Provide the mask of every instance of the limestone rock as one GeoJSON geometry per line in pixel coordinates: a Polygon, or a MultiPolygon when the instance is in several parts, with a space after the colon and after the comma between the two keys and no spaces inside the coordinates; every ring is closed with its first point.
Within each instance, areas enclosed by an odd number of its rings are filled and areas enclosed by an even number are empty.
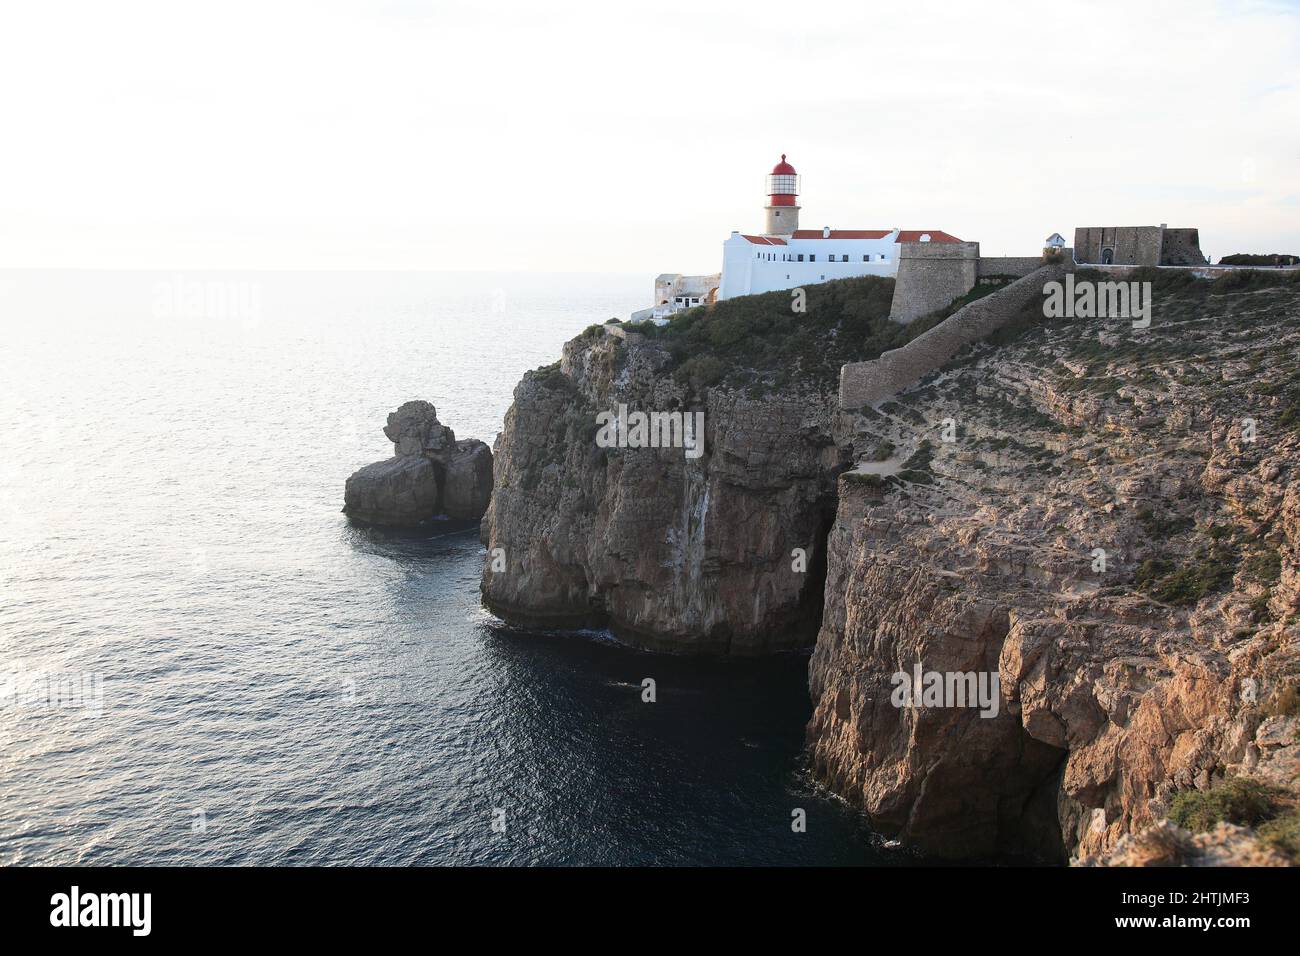
{"type": "Polygon", "coordinates": [[[455,437],[452,430],[438,421],[435,407],[427,401],[416,400],[405,403],[388,416],[383,432],[394,444],[394,454],[399,456],[412,455],[426,455],[435,456],[448,453],[455,446],[455,437]]]}
{"type": "Polygon", "coordinates": [[[367,523],[390,526],[414,526],[437,513],[440,489],[434,465],[429,459],[419,456],[397,456],[364,467],[348,478],[345,487],[345,512],[350,516],[367,523]]]}
{"type": "Polygon", "coordinates": [[[456,442],[454,453],[447,459],[443,495],[443,512],[453,519],[479,520],[486,510],[491,497],[493,478],[492,472],[493,464],[492,453],[486,444],[479,440],[469,439],[456,442]]]}
{"type": "Polygon", "coordinates": [[[1079,866],[1170,867],[1244,866],[1284,867],[1293,865],[1282,854],[1257,840],[1251,830],[1228,823],[1220,823],[1211,831],[1194,835],[1166,820],[1161,821],[1137,833],[1123,836],[1110,851],[1080,860],[1079,866]]]}
{"type": "Polygon", "coordinates": [[[388,416],[383,432],[394,443],[395,457],[369,465],[353,474],[346,482],[344,512],[357,521],[384,526],[413,527],[441,517],[463,521],[478,521],[486,510],[492,491],[492,453],[483,442],[473,439],[457,441],[452,430],[438,421],[435,407],[427,401],[408,401],[388,416]]]}
{"type": "Polygon", "coordinates": [[[485,566],[481,587],[485,605],[499,616],[519,624],[608,627],[626,644],[685,653],[746,655],[811,645],[821,604],[821,537],[832,516],[835,473],[844,465],[830,433],[836,413],[832,393],[779,392],[753,399],[715,389],[702,398],[662,370],[669,355],[655,344],[605,336],[578,338],[566,344],[561,365],[525,375],[495,446],[496,484],[483,526],[488,549],[504,549],[505,570],[485,566]],[[702,454],[691,459],[681,447],[602,448],[596,444],[596,415],[622,405],[641,412],[674,409],[704,415],[702,454]],[[808,571],[795,570],[792,551],[804,548],[808,571]]]}
{"type": "MultiPolygon", "coordinates": [[[[900,472],[875,465],[872,483],[841,479],[837,518],[829,536],[825,613],[809,672],[815,710],[807,732],[815,772],[835,790],[864,808],[874,825],[940,857],[1025,852],[1055,860],[1102,856],[1167,815],[1174,793],[1242,774],[1295,793],[1300,787],[1300,741],[1295,740],[1300,554],[1300,434],[1281,420],[1287,404],[1270,396],[1293,393],[1292,372],[1271,358],[1300,348],[1299,284],[1257,292],[1260,327],[1246,335],[1235,312],[1249,297],[1166,290],[1153,320],[1163,331],[1139,345],[1122,324],[1103,320],[1040,324],[1006,344],[978,346],[958,365],[870,411],[857,428],[867,448],[887,443],[906,459],[927,442],[923,467],[900,472]],[[888,676],[918,660],[938,671],[996,670],[1004,706],[993,720],[961,707],[900,711],[888,702],[888,676]],[[1245,408],[1268,425],[1268,440],[1240,441],[1245,408]],[[933,425],[953,417],[962,434],[946,445],[933,425]],[[1102,330],[1121,337],[1113,352],[1098,345],[1102,330]],[[1159,342],[1159,363],[1143,351],[1159,342]],[[1178,323],[1195,320],[1196,337],[1178,323]]],[[[1210,862],[1236,858],[1227,848],[1198,850],[1210,862]]]]}

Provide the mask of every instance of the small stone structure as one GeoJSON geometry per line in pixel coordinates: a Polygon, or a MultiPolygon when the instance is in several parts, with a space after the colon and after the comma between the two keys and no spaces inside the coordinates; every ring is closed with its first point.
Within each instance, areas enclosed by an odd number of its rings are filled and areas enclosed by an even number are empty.
{"type": "Polygon", "coordinates": [[[900,244],[900,258],[890,316],[891,320],[905,324],[946,307],[972,290],[977,284],[1027,276],[1042,267],[1048,258],[1069,261],[1073,251],[1067,248],[1045,248],[1040,255],[1021,257],[981,257],[978,242],[934,243],[911,242],[900,244]]]}
{"type": "Polygon", "coordinates": [[[1003,288],[973,302],[900,348],[885,353],[875,360],[845,364],[840,373],[839,403],[842,409],[852,410],[883,401],[911,386],[942,366],[964,347],[983,338],[1013,319],[1035,298],[1041,298],[1044,284],[1061,278],[1074,267],[1071,259],[1065,256],[1061,263],[1040,264],[1038,269],[1003,288]]]}
{"type": "Polygon", "coordinates": [[[899,260],[890,318],[896,322],[907,323],[949,305],[974,287],[979,271],[979,244],[975,242],[940,243],[926,242],[899,243],[899,260]]]}
{"type": "Polygon", "coordinates": [[[606,324],[604,328],[607,334],[614,337],[622,339],[630,345],[642,343],[646,338],[643,333],[628,330],[621,326],[613,324],[606,324]]]}
{"type": "Polygon", "coordinates": [[[383,432],[394,444],[394,457],[366,466],[346,479],[344,513],[359,522],[394,527],[413,527],[439,517],[463,521],[479,521],[486,509],[492,492],[492,453],[485,443],[476,439],[456,440],[453,430],[438,421],[435,407],[427,401],[407,401],[388,417],[383,432]]]}
{"type": "Polygon", "coordinates": [[[678,312],[702,305],[710,305],[715,301],[721,281],[721,273],[706,275],[686,275],[672,273],[657,275],[654,285],[654,306],[631,313],[630,321],[635,322],[664,319],[678,312]]]}
{"type": "Polygon", "coordinates": [[[1194,228],[1170,228],[1163,224],[1158,226],[1104,227],[1080,227],[1075,230],[1074,257],[1081,264],[1157,266],[1197,266],[1206,264],[1206,260],[1199,247],[1199,230],[1194,228]]]}

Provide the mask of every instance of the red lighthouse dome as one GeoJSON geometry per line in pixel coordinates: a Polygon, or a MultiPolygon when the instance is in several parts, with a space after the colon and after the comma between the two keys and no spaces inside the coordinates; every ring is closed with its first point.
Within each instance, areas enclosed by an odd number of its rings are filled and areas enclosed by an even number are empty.
{"type": "Polygon", "coordinates": [[[786,161],[786,155],[782,154],[780,162],[774,166],[771,173],[767,178],[767,193],[770,198],[770,206],[795,206],[799,187],[798,177],[795,168],[786,161]]]}

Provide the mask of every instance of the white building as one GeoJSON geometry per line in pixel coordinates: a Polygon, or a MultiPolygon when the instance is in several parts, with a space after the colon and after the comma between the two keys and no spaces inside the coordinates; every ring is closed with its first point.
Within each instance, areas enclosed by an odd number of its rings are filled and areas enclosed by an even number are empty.
{"type": "Polygon", "coordinates": [[[768,202],[765,208],[765,233],[756,235],[733,232],[723,244],[723,272],[709,276],[660,275],[655,282],[655,306],[632,314],[631,321],[665,321],[672,313],[717,300],[811,285],[832,280],[871,275],[894,277],[898,268],[898,244],[906,242],[960,242],[957,238],[941,230],[871,229],[867,230],[799,229],[799,176],[783,155],[767,179],[768,202]]]}
{"type": "Polygon", "coordinates": [[[655,304],[651,308],[637,311],[631,315],[630,320],[636,322],[648,320],[665,321],[673,313],[715,301],[722,274],[715,273],[711,275],[689,276],[678,274],[661,274],[655,278],[655,304]]]}
{"type": "Polygon", "coordinates": [[[838,230],[827,227],[811,230],[799,229],[799,176],[784,155],[768,177],[767,188],[769,201],[766,207],[766,232],[761,235],[743,234],[735,230],[724,244],[722,280],[717,298],[721,300],[866,275],[895,276],[898,266],[898,244],[905,242],[959,242],[957,238],[941,230],[860,229],[838,230]]]}

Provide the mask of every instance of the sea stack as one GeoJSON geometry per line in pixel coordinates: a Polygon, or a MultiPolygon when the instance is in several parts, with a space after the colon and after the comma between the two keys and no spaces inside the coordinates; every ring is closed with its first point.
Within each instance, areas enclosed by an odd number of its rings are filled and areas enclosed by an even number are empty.
{"type": "Polygon", "coordinates": [[[479,521],[486,509],[492,492],[492,453],[484,442],[474,439],[456,440],[453,430],[439,422],[435,407],[425,400],[408,401],[388,416],[383,432],[394,444],[394,457],[368,465],[351,475],[346,481],[344,513],[358,522],[389,527],[416,527],[434,520],[479,521]]]}

